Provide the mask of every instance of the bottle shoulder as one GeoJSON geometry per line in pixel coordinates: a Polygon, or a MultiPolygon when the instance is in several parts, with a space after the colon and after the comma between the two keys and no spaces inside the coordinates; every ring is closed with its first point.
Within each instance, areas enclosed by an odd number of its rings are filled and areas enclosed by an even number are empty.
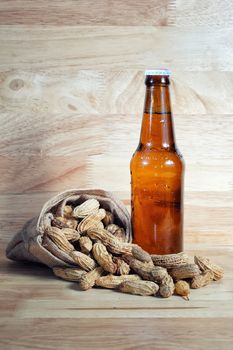
{"type": "Polygon", "coordinates": [[[131,160],[131,168],[147,168],[145,167],[162,168],[160,167],[168,168],[171,170],[172,168],[176,168],[183,169],[184,167],[184,160],[182,155],[178,149],[173,150],[159,149],[137,149],[134,153],[131,160]]]}

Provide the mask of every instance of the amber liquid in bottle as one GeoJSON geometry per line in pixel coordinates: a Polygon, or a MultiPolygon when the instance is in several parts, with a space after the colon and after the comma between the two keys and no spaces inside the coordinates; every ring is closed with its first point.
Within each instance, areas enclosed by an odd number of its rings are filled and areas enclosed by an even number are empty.
{"type": "Polygon", "coordinates": [[[142,123],[140,141],[138,147],[131,160],[131,181],[132,225],[134,242],[141,246],[150,253],[157,254],[164,254],[177,253],[183,251],[183,189],[184,163],[181,155],[177,149],[175,142],[169,92],[169,77],[165,75],[147,75],[145,83],[146,85],[146,94],[144,111],[142,123]]]}

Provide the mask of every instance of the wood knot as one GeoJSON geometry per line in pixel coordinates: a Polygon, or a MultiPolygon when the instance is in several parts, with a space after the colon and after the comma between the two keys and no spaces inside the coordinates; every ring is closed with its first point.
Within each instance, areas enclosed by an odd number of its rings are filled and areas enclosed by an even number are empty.
{"type": "Polygon", "coordinates": [[[24,81],[21,79],[13,79],[10,83],[9,85],[10,89],[14,90],[15,91],[19,90],[24,87],[24,81]]]}
{"type": "Polygon", "coordinates": [[[77,109],[74,105],[68,104],[68,108],[71,110],[76,111],[77,109]]]}

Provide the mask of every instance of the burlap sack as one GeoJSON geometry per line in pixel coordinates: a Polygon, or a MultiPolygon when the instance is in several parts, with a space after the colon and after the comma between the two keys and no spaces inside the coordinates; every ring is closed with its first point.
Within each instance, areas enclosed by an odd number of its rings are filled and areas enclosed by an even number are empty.
{"type": "Polygon", "coordinates": [[[57,246],[48,238],[43,236],[46,227],[50,225],[55,213],[57,215],[62,215],[64,206],[67,204],[79,205],[89,198],[96,198],[100,203],[101,207],[113,213],[114,217],[114,223],[125,229],[126,233],[126,241],[131,242],[132,238],[131,233],[130,216],[125,206],[118,200],[114,197],[112,193],[101,190],[79,190],[73,189],[60,193],[45,203],[41,211],[39,216],[28,221],[24,226],[21,231],[18,232],[9,243],[6,250],[6,254],[9,259],[23,261],[29,261],[43,263],[50,267],[59,266],[67,267],[75,265],[69,255],[57,248],[57,246]]]}

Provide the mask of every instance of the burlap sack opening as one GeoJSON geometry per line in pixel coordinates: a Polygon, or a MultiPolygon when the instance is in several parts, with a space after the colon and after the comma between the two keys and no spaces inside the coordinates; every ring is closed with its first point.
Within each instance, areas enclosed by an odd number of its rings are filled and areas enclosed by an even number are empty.
{"type": "Polygon", "coordinates": [[[78,205],[90,198],[96,198],[100,203],[101,207],[113,213],[114,217],[114,222],[121,227],[125,229],[126,235],[126,242],[131,242],[132,238],[131,231],[130,216],[126,208],[112,193],[97,189],[92,190],[88,189],[84,190],[72,189],[58,194],[45,203],[41,211],[39,216],[28,221],[24,226],[13,238],[9,243],[6,250],[6,254],[9,259],[21,261],[29,261],[43,263],[50,267],[59,266],[67,267],[76,265],[69,255],[57,248],[57,247],[47,236],[44,240],[42,246],[42,240],[46,227],[51,225],[51,222],[55,214],[60,216],[63,212],[64,206],[68,204],[78,205]]]}

